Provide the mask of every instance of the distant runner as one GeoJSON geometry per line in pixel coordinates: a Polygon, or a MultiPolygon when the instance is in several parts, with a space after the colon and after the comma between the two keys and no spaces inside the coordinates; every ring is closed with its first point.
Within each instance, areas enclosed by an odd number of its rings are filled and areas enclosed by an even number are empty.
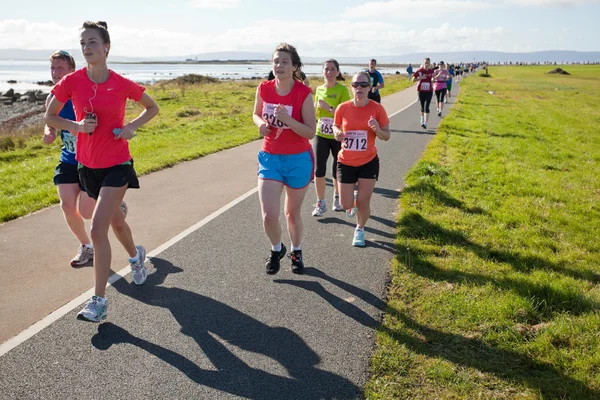
{"type": "Polygon", "coordinates": [[[413,77],[413,81],[418,82],[417,90],[419,99],[421,106],[421,118],[420,123],[422,128],[426,130],[430,111],[430,105],[433,95],[432,78],[434,71],[431,65],[431,60],[427,57],[424,61],[423,66],[414,73],[413,77]]]}
{"type": "Polygon", "coordinates": [[[434,89],[437,101],[437,114],[440,118],[442,115],[443,108],[446,92],[447,91],[446,82],[450,76],[443,61],[439,62],[439,69],[434,72],[432,79],[434,83],[434,89]]]}
{"type": "Polygon", "coordinates": [[[384,89],[384,80],[382,75],[376,68],[377,63],[375,59],[371,59],[369,63],[369,68],[368,73],[370,77],[371,89],[368,94],[368,98],[375,101],[379,103],[381,102],[381,97],[378,89],[384,89]]]}

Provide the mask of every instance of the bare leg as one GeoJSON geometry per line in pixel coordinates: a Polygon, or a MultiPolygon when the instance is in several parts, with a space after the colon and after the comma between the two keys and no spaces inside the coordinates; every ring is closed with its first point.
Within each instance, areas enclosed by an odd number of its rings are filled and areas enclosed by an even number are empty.
{"type": "Polygon", "coordinates": [[[302,204],[308,189],[308,185],[301,189],[293,189],[286,186],[285,189],[286,194],[285,205],[285,212],[287,223],[289,236],[293,246],[299,247],[301,245],[303,229],[303,225],[301,213],[302,204]]]}
{"type": "Polygon", "coordinates": [[[282,232],[279,220],[280,210],[280,200],[282,191],[284,186],[282,182],[258,179],[259,195],[264,229],[272,245],[275,246],[281,243],[281,234],[282,232]]]}
{"type": "Polygon", "coordinates": [[[80,189],[79,184],[74,183],[72,184],[61,184],[57,185],[58,189],[58,193],[60,200],[61,208],[68,226],[71,231],[82,245],[91,243],[85,228],[85,223],[78,209],[77,204],[78,197],[80,193],[80,189]]]}
{"type": "MultiPolygon", "coordinates": [[[[114,216],[119,210],[119,206],[127,188],[127,185],[122,187],[102,187],[99,196],[92,218],[91,235],[95,253],[94,258],[95,296],[105,297],[105,291],[110,272],[111,262],[111,249],[108,237],[108,229],[114,216]]],[[[135,256],[135,249],[133,253],[135,256]]]]}
{"type": "Polygon", "coordinates": [[[370,202],[376,182],[376,179],[368,179],[358,178],[358,192],[356,201],[357,211],[356,217],[357,219],[357,227],[362,229],[365,225],[371,214],[370,202]]]}

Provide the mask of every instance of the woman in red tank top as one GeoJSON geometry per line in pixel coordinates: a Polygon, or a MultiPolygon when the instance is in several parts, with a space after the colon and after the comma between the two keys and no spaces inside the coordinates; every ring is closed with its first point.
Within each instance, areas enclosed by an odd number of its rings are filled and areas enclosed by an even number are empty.
{"type": "Polygon", "coordinates": [[[292,272],[301,274],[304,267],[302,257],[301,243],[303,230],[301,207],[314,172],[314,157],[309,140],[315,136],[316,127],[315,110],[310,88],[304,85],[300,76],[301,61],[295,48],[289,44],[281,43],[273,53],[272,68],[275,80],[262,82],[257,89],[253,120],[264,140],[262,149],[258,156],[258,185],[264,229],[272,245],[271,253],[266,262],[266,274],[276,274],[280,269],[280,260],[286,255],[286,248],[281,241],[282,228],[279,221],[281,193],[285,190],[286,197],[285,202],[286,218],[292,250],[290,255],[292,272]]]}

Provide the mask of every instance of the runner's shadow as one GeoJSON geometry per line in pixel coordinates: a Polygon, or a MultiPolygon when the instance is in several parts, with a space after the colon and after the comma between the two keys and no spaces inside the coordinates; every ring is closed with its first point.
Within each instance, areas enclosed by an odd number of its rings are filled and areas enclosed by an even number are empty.
{"type": "Polygon", "coordinates": [[[112,324],[102,324],[91,342],[97,349],[108,350],[113,344],[126,343],[136,346],[163,360],[180,371],[196,383],[238,396],[256,399],[312,399],[333,398],[346,399],[360,397],[361,389],[346,379],[315,367],[320,361],[319,356],[294,332],[286,328],[269,326],[223,303],[197,293],[174,287],[161,286],[169,274],[183,272],[180,268],[161,258],[151,258],[155,269],[142,287],[137,287],[122,279],[113,285],[117,291],[149,305],[166,308],[180,325],[182,333],[194,339],[215,368],[205,369],[176,352],[132,335],[124,329],[112,324]],[[289,377],[283,377],[250,366],[226,347],[223,343],[236,348],[268,357],[284,367],[289,377]]]}
{"type": "MultiPolygon", "coordinates": [[[[356,226],[355,221],[348,219],[343,219],[335,217],[327,217],[325,218],[321,218],[317,220],[320,223],[326,224],[330,224],[334,223],[342,225],[347,225],[353,228],[356,226]]],[[[396,237],[392,234],[367,226],[365,226],[365,231],[370,233],[384,237],[392,239],[396,237]]]]}
{"type": "Polygon", "coordinates": [[[392,199],[398,199],[400,196],[401,192],[398,190],[387,189],[383,188],[375,187],[373,192],[379,194],[384,197],[392,199]]]}
{"type": "Polygon", "coordinates": [[[419,323],[395,307],[387,307],[392,320],[399,321],[394,324],[394,328],[381,328],[380,330],[387,333],[395,342],[411,351],[437,360],[444,359],[456,365],[491,374],[503,380],[511,382],[525,382],[525,386],[533,389],[540,394],[540,398],[557,399],[600,399],[600,392],[594,390],[577,380],[566,375],[553,365],[532,359],[524,353],[498,348],[480,339],[470,338],[436,329],[419,323]]]}
{"type": "Polygon", "coordinates": [[[434,129],[413,130],[406,130],[394,129],[389,130],[393,133],[403,133],[416,134],[423,135],[421,134],[429,135],[433,135],[436,133],[434,129]]]}

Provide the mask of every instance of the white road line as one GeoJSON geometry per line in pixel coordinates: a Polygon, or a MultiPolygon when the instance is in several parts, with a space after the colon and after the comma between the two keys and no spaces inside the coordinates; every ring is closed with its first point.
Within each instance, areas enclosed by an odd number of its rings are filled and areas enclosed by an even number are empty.
{"type": "MultiPolygon", "coordinates": [[[[0,357],[27,340],[51,324],[70,312],[90,298],[94,293],[94,288],[91,288],[66,304],[0,345],[0,357]]],[[[151,258],[159,254],[222,214],[258,191],[257,186],[226,205],[220,208],[160,246],[148,253],[147,257],[151,258]]],[[[110,276],[107,285],[108,287],[131,272],[128,264],[127,266],[116,273],[110,276]]]]}
{"type": "Polygon", "coordinates": [[[390,118],[391,118],[396,115],[400,113],[410,107],[414,104],[418,102],[418,100],[416,100],[414,101],[405,107],[400,110],[395,112],[392,114],[387,117],[390,118]]]}

